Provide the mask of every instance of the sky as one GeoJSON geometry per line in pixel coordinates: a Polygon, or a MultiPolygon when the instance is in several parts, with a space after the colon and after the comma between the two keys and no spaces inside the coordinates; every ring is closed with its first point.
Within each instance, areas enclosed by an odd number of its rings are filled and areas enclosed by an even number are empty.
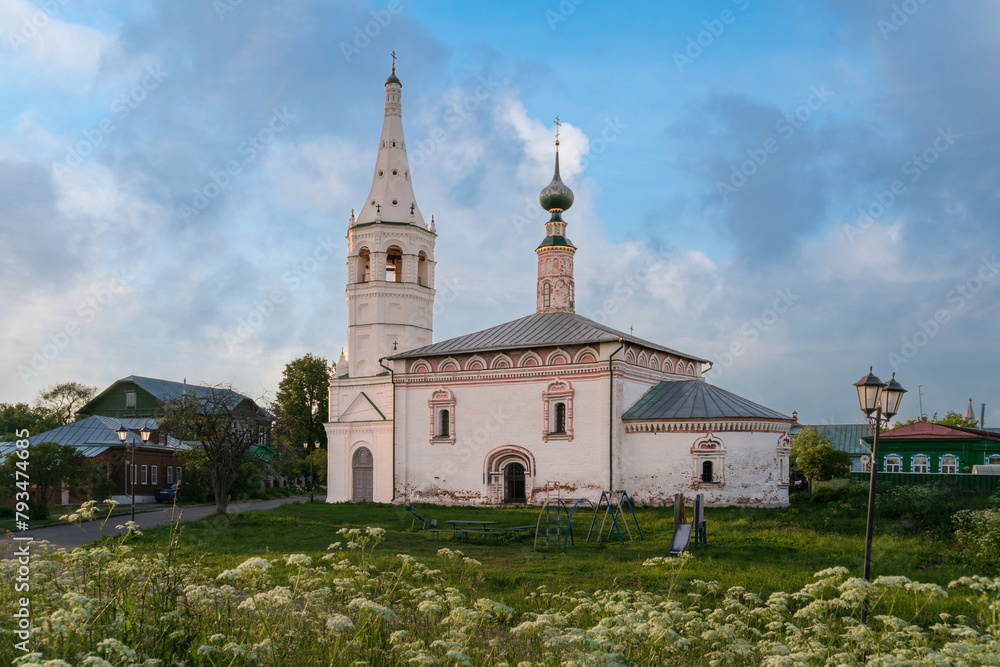
{"type": "Polygon", "coordinates": [[[321,0],[0,0],[0,396],[0,402],[30,401],[47,386],[73,379],[102,388],[130,374],[201,383],[230,383],[249,395],[273,397],[285,364],[309,352],[335,362],[346,343],[346,227],[352,209],[360,210],[371,184],[392,50],[403,87],[403,119],[416,198],[426,218],[434,214],[438,233],[434,339],[445,340],[534,312],[537,247],[547,218],[536,197],[552,176],[554,117],[561,118],[561,173],[577,200],[564,217],[576,247],[577,313],[715,363],[707,381],[810,424],[861,422],[853,383],[869,371],[906,387],[900,417],[956,411],[986,403],[986,426],[1000,426],[1000,182],[1000,69],[1000,4],[986,0],[738,0],[613,3],[588,0],[495,3],[321,0]]]}

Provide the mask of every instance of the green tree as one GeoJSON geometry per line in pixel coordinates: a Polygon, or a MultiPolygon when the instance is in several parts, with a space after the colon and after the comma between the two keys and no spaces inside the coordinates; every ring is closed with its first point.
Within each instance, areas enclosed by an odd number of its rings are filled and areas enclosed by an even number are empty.
{"type": "Polygon", "coordinates": [[[10,442],[17,439],[17,432],[26,430],[31,436],[63,425],[58,415],[47,413],[37,408],[32,407],[25,403],[2,403],[0,407],[0,441],[10,442]]]}
{"type": "Polygon", "coordinates": [[[97,392],[97,386],[89,386],[79,382],[64,382],[50,387],[40,392],[36,400],[36,408],[48,414],[56,415],[59,419],[61,424],[67,424],[74,420],[75,413],[94,397],[97,392]]]}
{"type": "Polygon", "coordinates": [[[165,415],[160,426],[179,439],[195,441],[196,446],[184,456],[189,465],[201,464],[209,469],[218,515],[226,514],[232,488],[243,464],[249,460],[254,449],[267,442],[272,415],[244,396],[234,391],[229,384],[205,388],[199,395],[189,394],[164,404],[165,415]]]}
{"type": "Polygon", "coordinates": [[[287,364],[280,382],[273,410],[277,417],[274,434],[280,444],[304,454],[303,444],[319,442],[324,450],[326,443],[326,433],[323,425],[328,421],[330,370],[329,363],[323,358],[308,354],[287,364]]]}
{"type": "Polygon", "coordinates": [[[849,454],[834,448],[832,442],[819,431],[807,426],[791,438],[791,448],[790,457],[792,465],[799,467],[810,481],[824,481],[845,475],[849,472],[851,463],[849,454]]]}
{"type": "MultiPolygon", "coordinates": [[[[978,422],[965,419],[959,412],[949,411],[943,418],[939,418],[937,412],[934,413],[933,417],[928,420],[931,423],[948,426],[971,428],[976,428],[978,422]]],[[[921,418],[912,418],[905,421],[895,423],[891,426],[890,430],[921,421],[921,418]]]]}
{"type": "Polygon", "coordinates": [[[44,507],[50,507],[53,492],[63,484],[72,487],[84,486],[95,479],[95,462],[80,453],[75,447],[54,442],[42,442],[31,445],[27,450],[28,454],[26,470],[21,469],[25,460],[15,453],[9,454],[0,465],[0,490],[6,495],[11,495],[20,490],[16,473],[19,469],[28,474],[30,485],[34,488],[37,501],[44,507]]]}

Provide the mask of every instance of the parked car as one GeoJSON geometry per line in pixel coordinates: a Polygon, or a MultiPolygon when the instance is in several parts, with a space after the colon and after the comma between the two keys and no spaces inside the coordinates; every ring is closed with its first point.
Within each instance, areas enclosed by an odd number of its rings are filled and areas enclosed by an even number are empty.
{"type": "Polygon", "coordinates": [[[157,503],[164,502],[174,502],[178,490],[177,487],[177,483],[174,483],[160,488],[155,491],[155,499],[157,503]]]}

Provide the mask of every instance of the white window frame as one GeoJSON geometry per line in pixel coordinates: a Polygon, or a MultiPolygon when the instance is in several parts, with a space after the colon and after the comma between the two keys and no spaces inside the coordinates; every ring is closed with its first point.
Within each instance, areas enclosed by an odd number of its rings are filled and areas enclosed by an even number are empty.
{"type": "Polygon", "coordinates": [[[950,454],[944,454],[939,457],[939,470],[940,474],[957,474],[960,466],[960,459],[958,455],[950,454]],[[948,466],[954,468],[951,470],[945,470],[945,458],[952,458],[954,461],[954,466],[948,466]]]}
{"type": "Polygon", "coordinates": [[[1000,465],[1000,454],[986,454],[985,457],[985,464],[990,465],[1000,465]],[[995,463],[992,459],[997,458],[997,460],[995,463]]]}
{"type": "Polygon", "coordinates": [[[572,384],[565,380],[556,380],[548,385],[542,396],[543,423],[542,434],[543,442],[556,441],[572,441],[574,436],[573,416],[574,411],[573,407],[574,391],[572,384]],[[564,430],[560,432],[554,432],[556,417],[556,406],[560,403],[564,404],[565,408],[564,430]]]}
{"type": "Polygon", "coordinates": [[[886,455],[883,460],[883,472],[897,474],[902,472],[903,458],[900,454],[891,453],[886,455]],[[890,470],[890,464],[889,459],[891,458],[897,460],[893,465],[895,466],[896,470],[890,470]]]}
{"type": "Polygon", "coordinates": [[[173,466],[166,466],[166,482],[168,485],[173,483],[173,466]]]}
{"type": "Polygon", "coordinates": [[[430,444],[454,444],[456,440],[456,400],[452,391],[445,387],[441,387],[432,394],[428,402],[430,417],[430,427],[429,436],[430,444]],[[440,435],[439,425],[440,427],[441,414],[444,410],[448,410],[449,435],[440,435]]]}
{"type": "Polygon", "coordinates": [[[136,391],[126,391],[125,394],[125,407],[134,409],[136,406],[136,391]]]}
{"type": "Polygon", "coordinates": [[[915,473],[924,474],[928,473],[930,470],[930,456],[925,454],[916,454],[911,456],[911,472],[915,473]],[[924,459],[923,470],[917,470],[917,461],[918,457],[924,459]]]}
{"type": "Polygon", "coordinates": [[[148,485],[148,466],[145,464],[141,464],[141,485],[148,485]]]}
{"type": "Polygon", "coordinates": [[[721,487],[725,486],[725,456],[726,448],[720,437],[711,432],[699,438],[692,444],[691,451],[693,467],[693,474],[692,483],[696,488],[711,487],[709,488],[721,487]],[[712,461],[713,481],[708,483],[702,480],[703,465],[704,461],[712,461]]]}

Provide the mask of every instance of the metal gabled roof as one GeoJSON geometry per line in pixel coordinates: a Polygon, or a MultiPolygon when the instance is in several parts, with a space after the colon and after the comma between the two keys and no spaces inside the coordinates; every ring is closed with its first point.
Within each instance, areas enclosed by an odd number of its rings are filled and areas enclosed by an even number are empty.
{"type": "MultiPolygon", "coordinates": [[[[224,399],[230,408],[234,407],[244,401],[249,401],[256,405],[255,401],[249,397],[229,389],[175,382],[161,379],[130,375],[117,381],[89,401],[77,414],[86,414],[89,406],[109,393],[122,382],[131,382],[141,388],[162,403],[176,400],[185,395],[201,399],[209,396],[211,391],[224,399]]],[[[271,413],[258,406],[268,417],[274,417],[271,413]]],[[[125,428],[133,428],[127,424],[125,428]]],[[[141,421],[136,418],[132,421],[141,421]]]]}
{"type": "Polygon", "coordinates": [[[388,359],[402,359],[486,351],[575,344],[591,344],[621,340],[702,363],[707,360],[673,350],[616,330],[577,314],[566,312],[551,312],[534,314],[480,331],[443,341],[391,356],[388,359]]]}
{"type": "Polygon", "coordinates": [[[622,420],[689,419],[748,419],[791,420],[791,418],[701,380],[663,381],[653,387],[622,415],[622,420]]]}
{"type": "Polygon", "coordinates": [[[28,437],[29,443],[33,445],[42,442],[54,442],[79,448],[96,447],[104,447],[100,451],[113,446],[122,446],[117,434],[118,427],[123,426],[130,431],[125,444],[129,444],[134,440],[138,445],[148,448],[174,449],[181,444],[179,440],[168,435],[164,447],[154,442],[142,443],[138,431],[145,425],[155,429],[157,420],[138,419],[132,418],[120,419],[101,416],[92,416],[28,437]]]}

